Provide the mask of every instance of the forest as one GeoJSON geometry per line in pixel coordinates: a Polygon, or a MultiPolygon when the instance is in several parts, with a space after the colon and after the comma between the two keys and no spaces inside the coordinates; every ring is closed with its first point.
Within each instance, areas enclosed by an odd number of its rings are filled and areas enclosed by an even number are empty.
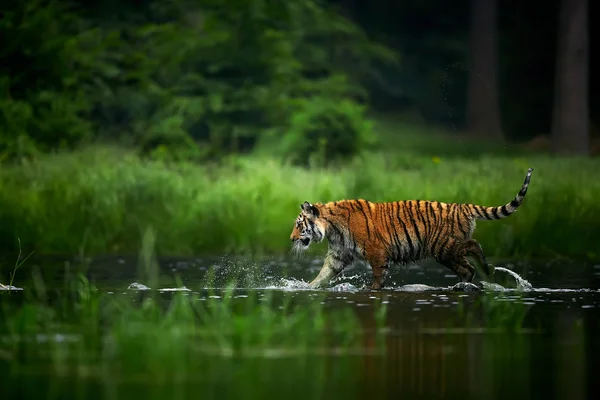
{"type": "Polygon", "coordinates": [[[599,189],[596,178],[600,112],[590,20],[596,6],[581,0],[548,1],[543,8],[519,2],[429,0],[419,3],[396,1],[240,0],[223,3],[212,0],[124,1],[85,2],[57,0],[11,0],[3,7],[0,29],[3,46],[0,52],[0,158],[0,234],[4,254],[14,257],[19,242],[43,254],[137,252],[144,229],[158,229],[158,246],[164,254],[280,253],[288,248],[287,238],[300,203],[358,196],[376,201],[417,198],[499,205],[511,199],[528,167],[536,167],[528,209],[502,226],[481,225],[481,239],[497,256],[595,256],[590,242],[565,238],[568,233],[592,237],[598,233],[592,212],[599,189]],[[557,212],[575,200],[577,207],[557,212]],[[562,224],[560,233],[548,227],[562,224]]]}
{"type": "MultiPolygon", "coordinates": [[[[3,0],[0,13],[0,386],[3,398],[28,399],[305,399],[374,399],[411,398],[486,399],[593,398],[600,359],[600,207],[600,90],[597,23],[600,1],[550,0],[543,3],[512,0],[119,0],[3,0]],[[443,248],[451,257],[390,266],[393,252],[410,255],[413,250],[406,228],[377,270],[364,262],[333,269],[360,254],[360,244],[342,242],[355,253],[325,255],[327,239],[296,255],[289,240],[302,204],[354,199],[381,201],[420,200],[502,207],[516,197],[530,168],[534,168],[524,201],[511,217],[495,221],[479,221],[474,236],[486,255],[482,257],[474,245],[443,248]],[[486,258],[473,277],[467,256],[486,258]],[[388,272],[384,287],[369,287],[388,272]],[[321,275],[323,287],[308,284],[321,275]]],[[[436,239],[455,239],[439,229],[436,239]]],[[[419,247],[427,242],[414,229],[419,247]]]]}

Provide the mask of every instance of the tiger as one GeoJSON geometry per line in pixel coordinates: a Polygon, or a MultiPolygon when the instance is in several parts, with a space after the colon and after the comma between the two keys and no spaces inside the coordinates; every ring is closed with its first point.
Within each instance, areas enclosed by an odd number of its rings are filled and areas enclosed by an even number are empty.
{"type": "Polygon", "coordinates": [[[494,274],[494,267],[488,263],[480,243],[472,237],[477,220],[499,220],[512,215],[523,203],[530,181],[533,168],[529,168],[520,191],[510,203],[495,207],[458,203],[448,203],[426,200],[403,200],[391,202],[372,202],[362,199],[341,200],[324,203],[311,203],[305,200],[300,206],[301,211],[294,223],[290,238],[293,244],[290,251],[298,255],[307,250],[312,242],[320,243],[327,238],[328,248],[320,273],[309,283],[309,288],[321,288],[346,268],[358,261],[365,261],[371,266],[373,283],[365,288],[376,291],[384,287],[390,264],[404,264],[432,258],[455,273],[463,284],[472,284],[476,269],[466,258],[470,256],[489,278],[494,274]]]}

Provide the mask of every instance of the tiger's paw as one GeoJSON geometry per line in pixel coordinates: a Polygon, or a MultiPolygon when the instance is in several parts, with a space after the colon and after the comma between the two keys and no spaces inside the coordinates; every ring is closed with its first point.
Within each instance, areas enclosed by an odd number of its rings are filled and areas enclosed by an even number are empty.
{"type": "Polygon", "coordinates": [[[327,284],[328,283],[322,280],[314,279],[314,280],[308,283],[309,290],[310,289],[316,290],[323,289],[324,289],[327,284]]]}
{"type": "Polygon", "coordinates": [[[377,291],[381,290],[381,288],[377,288],[376,289],[375,284],[367,285],[368,284],[363,284],[358,290],[362,292],[368,292],[377,291]]]}
{"type": "Polygon", "coordinates": [[[380,284],[376,282],[373,282],[368,288],[369,291],[381,291],[383,288],[384,287],[380,284]]]}

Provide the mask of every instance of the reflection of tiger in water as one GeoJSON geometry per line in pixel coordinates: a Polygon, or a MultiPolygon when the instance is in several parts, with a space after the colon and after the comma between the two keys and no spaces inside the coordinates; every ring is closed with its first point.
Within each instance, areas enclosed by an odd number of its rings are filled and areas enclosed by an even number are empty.
{"type": "Polygon", "coordinates": [[[370,289],[379,289],[383,288],[389,263],[404,263],[432,257],[458,275],[463,282],[471,282],[475,274],[475,270],[466,257],[471,256],[487,275],[493,274],[480,245],[472,236],[476,220],[494,220],[506,217],[514,213],[522,203],[527,191],[533,169],[529,168],[524,182],[517,196],[508,204],[497,207],[487,207],[470,204],[444,203],[435,201],[416,200],[381,203],[374,203],[363,200],[346,200],[331,202],[325,204],[304,202],[301,206],[301,212],[295,222],[290,238],[294,244],[293,248],[297,253],[306,250],[312,241],[320,242],[327,237],[329,246],[324,264],[318,276],[310,283],[311,288],[322,286],[356,260],[366,260],[372,268],[374,281],[370,289]]]}

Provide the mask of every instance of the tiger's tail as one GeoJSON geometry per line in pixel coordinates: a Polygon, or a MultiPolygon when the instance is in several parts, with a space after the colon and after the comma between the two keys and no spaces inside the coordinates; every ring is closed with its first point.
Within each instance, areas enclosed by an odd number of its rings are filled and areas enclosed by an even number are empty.
{"type": "Polygon", "coordinates": [[[508,217],[515,212],[522,203],[527,192],[533,168],[529,168],[523,184],[517,195],[511,202],[501,206],[495,207],[488,207],[470,204],[468,206],[472,214],[476,219],[483,220],[496,220],[508,217]]]}

